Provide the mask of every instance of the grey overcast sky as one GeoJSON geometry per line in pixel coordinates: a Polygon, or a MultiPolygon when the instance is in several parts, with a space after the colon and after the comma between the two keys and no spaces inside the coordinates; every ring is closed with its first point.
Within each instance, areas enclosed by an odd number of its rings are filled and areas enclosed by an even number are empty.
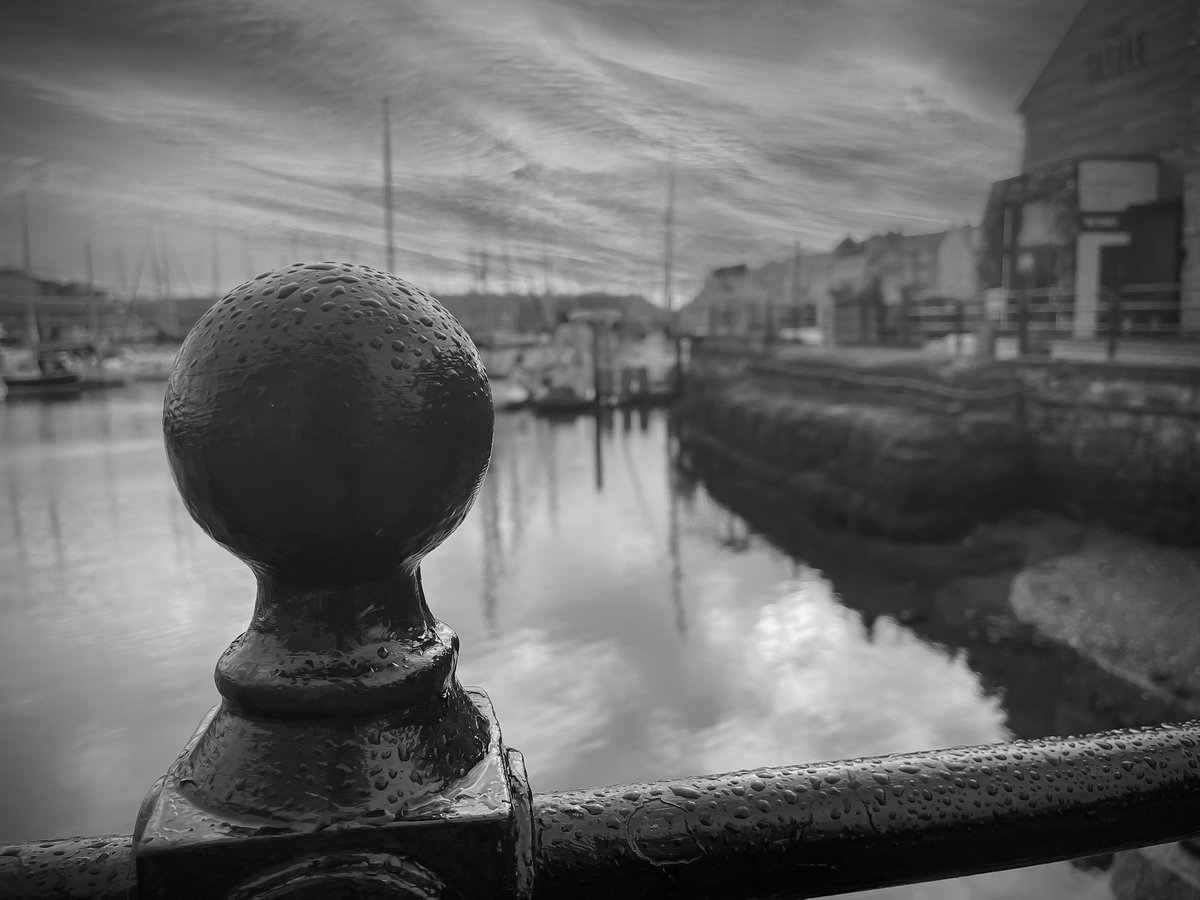
{"type": "MultiPolygon", "coordinates": [[[[1082,5],[1078,0],[337,0],[4,0],[0,16],[0,265],[21,265],[20,194],[27,195],[34,270],[43,277],[82,278],[90,240],[97,282],[116,289],[133,281],[151,234],[170,259],[172,292],[223,290],[259,271],[301,258],[341,258],[382,266],[381,101],[387,95],[392,109],[397,272],[437,292],[472,285],[471,259],[486,249],[490,287],[599,288],[661,296],[663,224],[670,159],[676,171],[675,243],[680,295],[713,266],[782,257],[796,240],[805,250],[826,250],[842,237],[893,229],[916,233],[979,217],[989,183],[1015,173],[1022,136],[1016,106],[1082,5]]],[[[148,266],[142,264],[140,294],[147,293],[148,266]]]]}

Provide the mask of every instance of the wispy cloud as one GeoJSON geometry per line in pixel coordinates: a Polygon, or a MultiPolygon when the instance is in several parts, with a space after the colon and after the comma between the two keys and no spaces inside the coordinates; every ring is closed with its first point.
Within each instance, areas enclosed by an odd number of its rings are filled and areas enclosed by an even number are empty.
{"type": "MultiPolygon", "coordinates": [[[[213,232],[260,247],[301,234],[334,247],[356,244],[380,261],[381,99],[390,97],[400,264],[417,279],[449,268],[467,279],[467,256],[485,246],[508,246],[519,259],[573,259],[572,277],[586,286],[629,286],[631,272],[653,272],[659,262],[667,164],[673,158],[678,182],[678,265],[695,276],[714,264],[781,254],[795,240],[826,247],[843,235],[977,217],[989,182],[1012,173],[1020,138],[1014,106],[1080,4],[1080,0],[966,0],[949,8],[932,0],[820,0],[801,4],[783,0],[431,0],[402,4],[365,0],[331,6],[317,0],[161,0],[78,5],[61,0],[16,0],[6,5],[6,29],[0,40],[0,99],[5,101],[0,157],[42,160],[35,168],[0,168],[0,198],[28,188],[58,227],[34,230],[39,267],[70,276],[83,239],[135,244],[153,215],[199,269],[213,232]]],[[[15,225],[12,202],[0,206],[0,223],[15,225]]]]}

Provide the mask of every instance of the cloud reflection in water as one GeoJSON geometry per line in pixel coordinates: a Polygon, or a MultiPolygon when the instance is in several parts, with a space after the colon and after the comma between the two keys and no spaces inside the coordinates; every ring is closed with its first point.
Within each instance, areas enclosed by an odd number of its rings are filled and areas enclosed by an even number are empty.
{"type": "Polygon", "coordinates": [[[524,628],[476,648],[462,663],[463,678],[484,683],[497,706],[508,743],[524,751],[536,789],[580,784],[580,761],[599,751],[608,760],[603,769],[622,781],[816,761],[910,749],[1000,741],[1009,737],[998,700],[982,696],[978,680],[962,658],[928,645],[885,616],[868,632],[857,613],[839,605],[829,582],[811,569],[798,581],[782,586],[778,600],[756,608],[737,604],[735,579],[713,576],[696,585],[694,622],[682,661],[686,671],[679,694],[664,694],[644,681],[648,666],[635,651],[608,637],[586,641],[555,640],[538,628],[524,628]]]}

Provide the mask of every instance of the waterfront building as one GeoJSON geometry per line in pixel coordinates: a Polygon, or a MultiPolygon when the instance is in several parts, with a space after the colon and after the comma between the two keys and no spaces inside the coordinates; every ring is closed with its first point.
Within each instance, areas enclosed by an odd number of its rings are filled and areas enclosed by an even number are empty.
{"type": "Polygon", "coordinates": [[[960,224],[940,232],[912,235],[890,234],[868,239],[868,276],[877,286],[879,324],[877,337],[889,343],[919,345],[962,329],[962,318],[979,299],[978,260],[979,228],[968,224],[960,224]]]}
{"type": "Polygon", "coordinates": [[[499,336],[550,333],[577,312],[608,310],[618,313],[623,334],[643,335],[666,326],[666,313],[640,295],[620,295],[601,292],[588,292],[568,295],[548,294],[506,294],[474,293],[458,295],[440,295],[436,298],[455,316],[476,342],[494,344],[499,336]]]}
{"type": "Polygon", "coordinates": [[[869,238],[866,243],[868,278],[878,279],[881,300],[885,306],[896,307],[936,291],[938,249],[946,235],[945,231],[927,234],[905,235],[899,232],[891,232],[869,238]]]}
{"type": "Polygon", "coordinates": [[[942,309],[957,300],[970,301],[978,296],[977,260],[979,228],[961,224],[940,232],[912,235],[893,232],[872,236],[861,242],[847,237],[830,252],[801,254],[753,267],[741,263],[711,270],[700,293],[679,312],[684,330],[697,334],[745,334],[765,331],[769,325],[776,335],[833,345],[869,343],[906,334],[905,320],[942,309]]]}
{"type": "Polygon", "coordinates": [[[961,224],[951,227],[937,246],[935,279],[939,296],[948,300],[968,302],[978,298],[980,288],[978,268],[978,256],[980,248],[981,232],[978,226],[961,224]]]}
{"type": "Polygon", "coordinates": [[[767,292],[754,276],[754,270],[745,263],[718,267],[710,272],[698,294],[678,311],[680,328],[687,333],[708,335],[742,333],[749,331],[749,323],[762,316],[766,306],[767,292]]]}
{"type": "Polygon", "coordinates": [[[826,344],[898,343],[920,342],[928,324],[938,336],[945,331],[956,304],[972,302],[978,295],[977,261],[979,229],[970,225],[959,225],[940,232],[911,235],[894,232],[872,236],[863,242],[844,239],[831,255],[830,270],[826,289],[830,311],[824,330],[826,344]]]}
{"type": "Polygon", "coordinates": [[[1197,48],[1200,8],[1198,0],[1088,0],[1018,107],[1025,127],[1020,174],[994,183],[984,212],[980,270],[983,287],[1027,291],[1062,312],[1072,338],[1087,340],[1101,335],[1106,327],[1104,297],[1114,289],[1139,290],[1141,298],[1159,301],[1160,307],[1141,325],[1171,335],[1200,335],[1200,133],[1200,52],[1197,48]],[[1163,287],[1147,293],[1148,284],[1163,287]]]}
{"type": "Polygon", "coordinates": [[[680,329],[689,334],[739,334],[771,332],[777,336],[799,338],[805,330],[817,327],[822,307],[828,303],[828,276],[829,254],[803,254],[798,249],[789,257],[752,267],[744,263],[720,267],[711,271],[697,295],[679,311],[680,329]]]}
{"type": "Polygon", "coordinates": [[[823,252],[798,255],[795,268],[796,290],[800,300],[811,312],[806,313],[805,324],[815,327],[817,337],[823,344],[832,332],[832,307],[830,287],[834,258],[833,253],[823,252]]]}

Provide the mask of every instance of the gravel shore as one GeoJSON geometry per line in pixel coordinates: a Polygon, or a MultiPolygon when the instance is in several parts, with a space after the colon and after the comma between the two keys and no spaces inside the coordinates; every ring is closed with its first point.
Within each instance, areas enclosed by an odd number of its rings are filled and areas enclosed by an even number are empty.
{"type": "Polygon", "coordinates": [[[1156,545],[1133,537],[1080,527],[1077,533],[1078,547],[1029,562],[1013,579],[1009,600],[1015,614],[1048,638],[1069,645],[1104,668],[1143,688],[1200,715],[1200,550],[1156,545]]]}

